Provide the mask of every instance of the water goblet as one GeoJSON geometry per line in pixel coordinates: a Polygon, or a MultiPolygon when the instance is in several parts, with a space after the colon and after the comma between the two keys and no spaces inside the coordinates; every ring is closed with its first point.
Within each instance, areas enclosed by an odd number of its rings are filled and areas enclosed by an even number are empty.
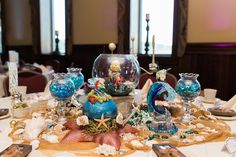
{"type": "Polygon", "coordinates": [[[191,121],[193,118],[194,117],[190,115],[190,111],[191,105],[195,98],[199,95],[201,90],[201,86],[197,79],[199,75],[194,73],[180,73],[180,78],[177,83],[176,90],[177,94],[182,98],[183,103],[185,112],[182,118],[182,121],[185,122],[191,121]]]}

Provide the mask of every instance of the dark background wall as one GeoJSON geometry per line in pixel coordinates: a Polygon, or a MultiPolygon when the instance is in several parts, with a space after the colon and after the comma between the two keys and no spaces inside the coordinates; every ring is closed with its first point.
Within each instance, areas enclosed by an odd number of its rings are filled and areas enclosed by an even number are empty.
{"type": "MultiPolygon", "coordinates": [[[[233,22],[236,20],[229,19],[233,23],[230,28],[233,32],[224,32],[220,31],[217,36],[213,36],[211,31],[208,35],[207,30],[203,25],[205,23],[200,20],[205,18],[203,13],[201,12],[206,3],[212,8],[213,3],[207,2],[203,0],[197,1],[189,1],[188,28],[188,41],[186,51],[183,57],[179,58],[178,57],[168,58],[156,57],[158,63],[161,68],[173,68],[170,72],[174,74],[179,78],[178,73],[183,72],[188,72],[199,73],[199,80],[203,88],[216,88],[218,91],[217,96],[222,99],[226,100],[232,97],[236,92],[236,47],[234,44],[224,47],[212,46],[209,44],[213,42],[232,43],[234,39],[232,37],[236,32],[236,26],[233,22]]],[[[60,72],[65,72],[67,67],[74,66],[83,68],[83,73],[86,79],[90,78],[93,62],[100,53],[109,53],[107,48],[108,40],[117,43],[117,28],[113,27],[114,30],[106,34],[106,30],[104,30],[104,36],[100,36],[100,38],[93,34],[88,35],[85,39],[81,38],[80,37],[81,30],[86,29],[86,25],[81,25],[81,23],[86,14],[79,11],[75,5],[83,5],[83,1],[87,5],[93,1],[91,0],[84,1],[80,0],[72,0],[77,2],[73,6],[73,12],[72,10],[74,20],[72,32],[73,37],[72,50],[72,54],[68,56],[46,55],[34,54],[34,49],[32,45],[32,33],[30,16],[22,17],[21,16],[23,23],[20,23],[22,27],[14,26],[9,21],[12,17],[11,9],[7,6],[8,13],[6,15],[6,21],[8,18],[7,27],[6,52],[9,50],[15,50],[19,52],[20,58],[26,62],[33,63],[33,62],[44,63],[48,60],[56,59],[60,61],[60,72]],[[12,33],[13,30],[18,30],[21,32],[27,32],[21,35],[20,41],[17,41],[13,36],[17,34],[12,33]],[[77,14],[83,14],[83,16],[77,16],[77,14]],[[80,28],[80,32],[76,30],[80,28]],[[91,37],[91,44],[89,41],[91,37]]],[[[145,56],[139,56],[138,59],[141,66],[147,68],[152,58],[145,56]]],[[[23,5],[24,14],[30,14],[30,9],[29,0],[24,0],[18,5],[23,5]]],[[[104,8],[102,7],[108,3],[104,0],[99,2],[99,6],[90,11],[96,11],[96,8],[104,8]]],[[[110,8],[115,10],[117,9],[116,0],[110,2],[110,8]]],[[[226,2],[236,11],[236,5],[232,5],[233,1],[226,2]]],[[[7,0],[7,5],[15,4],[15,0],[7,0]]],[[[7,61],[8,57],[7,54],[3,54],[2,57],[3,61],[7,61]]],[[[113,15],[112,19],[117,19],[116,15],[113,15]]],[[[217,18],[219,11],[214,14],[217,18]]],[[[98,26],[102,29],[102,23],[98,26]]],[[[235,18],[236,14],[232,17],[235,18]]]]}

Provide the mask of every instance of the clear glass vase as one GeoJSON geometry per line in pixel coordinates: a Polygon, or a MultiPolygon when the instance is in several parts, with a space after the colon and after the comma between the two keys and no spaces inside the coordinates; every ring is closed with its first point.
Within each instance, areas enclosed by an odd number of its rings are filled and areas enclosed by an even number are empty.
{"type": "Polygon", "coordinates": [[[84,76],[81,71],[82,71],[82,68],[67,68],[67,75],[68,73],[71,80],[72,80],[75,86],[75,90],[77,90],[81,88],[81,87],[84,83],[84,76]]]}
{"type": "Polygon", "coordinates": [[[49,89],[52,95],[58,102],[57,108],[57,112],[58,116],[59,116],[58,121],[62,123],[66,121],[65,112],[66,104],[70,99],[73,94],[74,94],[75,90],[75,86],[73,82],[70,78],[68,74],[62,73],[56,73],[55,75],[54,73],[54,78],[51,83],[49,89]]]}
{"type": "Polygon", "coordinates": [[[200,94],[201,88],[201,86],[197,79],[199,75],[194,73],[180,73],[180,78],[177,83],[176,90],[176,91],[182,99],[184,107],[185,112],[183,118],[182,116],[182,121],[187,122],[193,119],[193,118],[190,114],[190,110],[192,102],[194,101],[196,97],[200,94]]]}
{"type": "Polygon", "coordinates": [[[115,96],[123,96],[127,95],[135,89],[138,84],[140,76],[140,68],[139,64],[137,60],[133,55],[127,54],[100,54],[96,59],[95,61],[94,61],[92,74],[93,78],[103,78],[105,82],[105,89],[108,94],[115,96]]]}

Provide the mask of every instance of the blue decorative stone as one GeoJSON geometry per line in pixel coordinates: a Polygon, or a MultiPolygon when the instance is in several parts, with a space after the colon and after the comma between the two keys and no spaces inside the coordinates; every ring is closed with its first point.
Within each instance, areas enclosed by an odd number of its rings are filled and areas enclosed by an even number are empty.
{"type": "Polygon", "coordinates": [[[112,118],[116,117],[117,113],[117,106],[110,98],[110,100],[102,102],[100,102],[98,101],[92,104],[90,101],[86,101],[86,102],[83,107],[83,113],[91,119],[100,119],[102,115],[103,114],[104,114],[104,118],[112,118]]]}
{"type": "Polygon", "coordinates": [[[61,100],[65,100],[69,98],[73,95],[75,91],[75,87],[74,84],[71,79],[69,79],[67,75],[63,73],[57,73],[59,74],[55,74],[54,78],[51,83],[49,89],[53,97],[54,96],[56,99],[61,100]]]}
{"type": "Polygon", "coordinates": [[[75,86],[76,91],[78,89],[83,85],[84,81],[84,75],[81,73],[82,69],[80,68],[67,68],[67,69],[69,76],[69,77],[73,82],[75,86]]]}

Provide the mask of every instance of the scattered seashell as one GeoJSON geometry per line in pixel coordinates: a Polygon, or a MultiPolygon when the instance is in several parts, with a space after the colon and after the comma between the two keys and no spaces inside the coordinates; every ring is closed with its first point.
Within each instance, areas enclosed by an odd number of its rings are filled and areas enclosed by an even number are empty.
{"type": "Polygon", "coordinates": [[[145,145],[138,140],[134,139],[135,140],[131,140],[130,143],[132,146],[137,147],[143,147],[145,145]]]}
{"type": "Polygon", "coordinates": [[[125,133],[121,135],[123,140],[125,141],[129,141],[135,139],[136,137],[134,134],[130,133],[125,133]]]}
{"type": "Polygon", "coordinates": [[[24,129],[18,129],[13,133],[14,137],[16,135],[22,134],[24,131],[24,129]]]}
{"type": "Polygon", "coordinates": [[[214,129],[210,129],[206,131],[208,131],[214,133],[218,133],[218,131],[214,129]]]}
{"type": "Polygon", "coordinates": [[[47,124],[44,118],[40,117],[38,118],[34,118],[30,120],[26,121],[26,123],[24,135],[24,139],[29,141],[33,140],[38,139],[39,134],[44,130],[46,129],[47,125],[47,124]]]}
{"type": "Polygon", "coordinates": [[[134,139],[125,144],[127,147],[132,149],[133,150],[147,150],[150,148],[146,145],[144,144],[146,143],[144,143],[138,139],[134,139]]]}
{"type": "Polygon", "coordinates": [[[115,147],[105,144],[101,145],[100,145],[96,148],[95,153],[98,154],[102,154],[106,156],[112,156],[116,155],[116,151],[115,147]]]}
{"type": "Polygon", "coordinates": [[[80,125],[84,126],[89,124],[89,121],[87,116],[85,115],[81,116],[79,116],[76,120],[77,125],[82,126],[80,125]]]}
{"type": "Polygon", "coordinates": [[[43,134],[42,138],[47,141],[51,143],[59,143],[58,136],[55,135],[51,135],[43,134]]]}
{"type": "Polygon", "coordinates": [[[47,105],[49,109],[50,107],[51,109],[56,107],[58,104],[58,103],[55,99],[51,99],[49,100],[48,101],[47,105]]]}
{"type": "Polygon", "coordinates": [[[197,123],[196,126],[198,129],[202,129],[206,126],[200,123],[197,123]]]}
{"type": "Polygon", "coordinates": [[[33,118],[38,118],[42,116],[41,113],[33,112],[32,115],[33,118]]]}
{"type": "Polygon", "coordinates": [[[21,144],[25,141],[23,140],[18,140],[14,141],[14,144],[21,144]]]}
{"type": "Polygon", "coordinates": [[[189,139],[185,139],[181,142],[186,143],[190,143],[194,141],[189,139]]]}
{"type": "Polygon", "coordinates": [[[194,136],[194,140],[199,142],[205,140],[205,137],[203,136],[196,136],[195,138],[194,136]]]}
{"type": "Polygon", "coordinates": [[[35,150],[38,148],[39,148],[39,144],[40,144],[39,140],[34,140],[32,141],[31,141],[30,145],[32,145],[32,149],[35,150]]]}
{"type": "Polygon", "coordinates": [[[123,115],[119,112],[116,118],[116,123],[120,124],[121,126],[124,122],[123,115]]]}

